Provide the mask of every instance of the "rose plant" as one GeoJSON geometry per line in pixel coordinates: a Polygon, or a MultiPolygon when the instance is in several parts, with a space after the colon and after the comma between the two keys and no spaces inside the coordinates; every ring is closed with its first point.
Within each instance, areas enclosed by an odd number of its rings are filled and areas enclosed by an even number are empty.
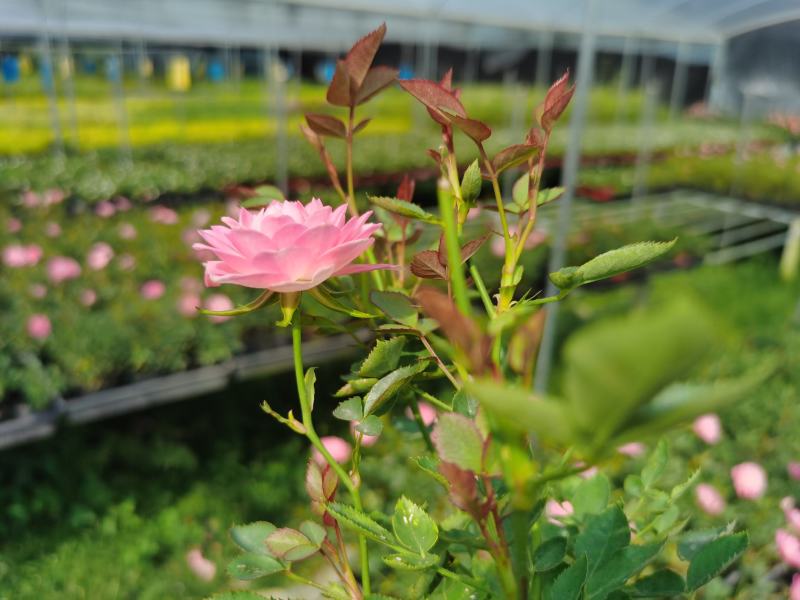
{"type": "Polygon", "coordinates": [[[308,114],[302,131],[323,162],[342,205],[334,209],[314,199],[308,205],[283,199],[274,187],[247,201],[238,215],[199,233],[205,241],[194,246],[212,255],[205,263],[206,285],[239,285],[262,291],[249,305],[206,314],[233,318],[277,301],[282,311],[279,327],[291,327],[299,413],[280,414],[264,401],[263,410],[308,440],[315,451],[307,464],[305,484],[314,518],[288,529],[264,521],[234,526],[230,536],[245,552],[229,565],[229,574],[243,581],[281,572],[289,578],[319,588],[326,598],[514,598],[593,599],[690,595],[731,565],[747,546],[747,534],[730,528],[689,532],[676,500],[694,486],[698,473],[686,474],[686,482],[664,490],[660,483],[670,457],[662,439],[639,472],[614,486],[602,469],[621,449],[641,451],[643,442],[708,413],[759,384],[765,369],[705,386],[685,381],[720,340],[713,317],[691,301],[676,301],[653,312],[602,323],[571,337],[564,348],[561,383],[551,396],[531,392],[546,305],[563,299],[576,288],[644,266],[669,252],[675,241],[630,244],[548,275],[559,293],[546,297],[518,289],[523,278],[521,258],[536,227],[538,206],[557,200],[564,190],[542,187],[542,174],[553,129],[575,92],[566,74],[552,85],[534,112],[534,124],[517,145],[490,149],[491,128],[469,114],[448,72],[441,81],[407,80],[398,84],[421,103],[441,130],[441,145],[428,153],[440,169],[436,212],[414,203],[414,180],[404,178],[395,197],[369,197],[379,223],[371,222],[372,212],[360,213],[353,169],[353,140],[370,122],[356,119],[357,109],[396,81],[396,69],[372,65],[386,30],[384,25],[359,40],[338,64],[327,93],[327,103],[345,110],[345,121],[331,114],[308,114]],[[420,505],[412,488],[397,500],[392,514],[365,509],[360,461],[394,414],[411,414],[428,449],[409,460],[435,481],[449,502],[449,512],[420,505]],[[373,338],[369,352],[345,375],[332,416],[350,423],[355,443],[318,436],[314,421],[325,401],[315,396],[315,369],[303,367],[303,328],[350,332],[358,339],[373,338]],[[492,235],[502,240],[503,261],[498,288],[493,294],[471,258],[492,235]],[[295,570],[296,564],[313,556],[324,556],[337,580],[319,582],[295,570]],[[456,140],[469,139],[479,157],[466,167],[457,159],[456,140]],[[344,178],[340,177],[327,146],[333,138],[345,144],[344,178]],[[521,170],[510,199],[502,196],[500,176],[521,170]],[[351,564],[347,535],[357,539],[359,564],[351,564]],[[484,182],[491,191],[492,201],[481,201],[484,182]],[[424,419],[421,402],[438,412],[424,419]],[[471,220],[477,209],[489,220],[471,220]]]}

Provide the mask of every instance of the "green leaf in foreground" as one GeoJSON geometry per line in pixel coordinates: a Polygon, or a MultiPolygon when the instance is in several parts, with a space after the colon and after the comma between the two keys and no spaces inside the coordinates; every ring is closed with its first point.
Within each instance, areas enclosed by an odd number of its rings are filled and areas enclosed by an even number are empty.
{"type": "Polygon", "coordinates": [[[388,317],[397,322],[412,328],[416,326],[419,318],[418,312],[418,308],[412,300],[405,294],[398,292],[371,291],[370,296],[370,301],[388,317]]]}
{"type": "Polygon", "coordinates": [[[359,375],[363,377],[380,377],[397,368],[399,361],[402,356],[402,351],[405,344],[405,338],[399,336],[385,340],[378,340],[373,348],[364,360],[359,370],[359,375]]]}
{"type": "Polygon", "coordinates": [[[390,212],[404,217],[421,221],[432,224],[441,224],[440,219],[434,215],[426,211],[416,204],[395,198],[378,196],[370,196],[368,201],[390,212]]]}
{"type": "Polygon", "coordinates": [[[560,574],[554,583],[550,591],[550,600],[578,600],[580,596],[587,577],[587,559],[586,555],[581,555],[574,563],[560,574]]]}
{"type": "Polygon", "coordinates": [[[394,543],[394,537],[389,531],[367,515],[353,507],[338,502],[334,502],[326,505],[328,512],[341,524],[347,528],[353,530],[381,543],[394,543]]]}
{"type": "Polygon", "coordinates": [[[556,536],[546,541],[539,546],[533,554],[532,558],[535,572],[543,572],[552,569],[559,565],[562,561],[566,553],[567,545],[567,537],[556,536]]]}
{"type": "Polygon", "coordinates": [[[432,437],[439,456],[443,461],[452,463],[463,469],[480,473],[482,469],[483,439],[474,421],[458,413],[443,413],[439,418],[433,432],[432,437]]]}
{"type": "Polygon", "coordinates": [[[367,416],[373,413],[384,403],[400,390],[404,386],[410,382],[414,377],[424,371],[427,366],[427,362],[417,362],[417,363],[399,368],[386,375],[376,382],[364,398],[364,415],[367,416]]]}
{"type": "Polygon", "coordinates": [[[227,569],[229,574],[236,579],[245,580],[250,580],[276,573],[284,570],[283,564],[273,557],[269,556],[247,553],[236,558],[229,563],[227,569]]]}
{"type": "Polygon", "coordinates": [[[720,574],[744,552],[749,542],[746,532],[719,537],[705,545],[696,553],[690,563],[687,574],[687,589],[693,592],[720,574]]]}
{"type": "Polygon", "coordinates": [[[685,581],[680,575],[668,569],[663,569],[639,580],[625,589],[631,597],[637,597],[650,598],[654,597],[661,598],[666,598],[678,596],[685,592],[685,581]]]}
{"type": "Polygon", "coordinates": [[[396,569],[401,570],[414,571],[426,569],[437,565],[440,559],[435,555],[421,555],[400,553],[386,555],[382,557],[383,562],[390,567],[396,569]]]}
{"type": "Polygon", "coordinates": [[[276,530],[276,526],[271,523],[264,521],[258,521],[249,524],[237,525],[231,528],[230,535],[233,541],[241,548],[247,552],[264,555],[271,555],[266,545],[266,539],[272,532],[276,530]]]}
{"type": "Polygon", "coordinates": [[[438,528],[436,524],[424,510],[404,496],[397,501],[392,519],[392,524],[395,535],[402,545],[411,550],[420,554],[425,554],[436,542],[438,538],[438,528]]]}

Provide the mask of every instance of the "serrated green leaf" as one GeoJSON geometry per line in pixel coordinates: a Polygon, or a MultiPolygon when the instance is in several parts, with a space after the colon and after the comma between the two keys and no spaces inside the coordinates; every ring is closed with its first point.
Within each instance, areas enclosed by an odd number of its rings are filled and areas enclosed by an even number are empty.
{"type": "Polygon", "coordinates": [[[315,522],[306,520],[300,524],[299,531],[305,535],[312,543],[319,547],[327,536],[325,528],[315,522]]]}
{"type": "Polygon", "coordinates": [[[707,544],[721,536],[733,533],[735,526],[735,522],[731,522],[726,525],[720,527],[701,530],[696,530],[687,532],[680,536],[677,546],[678,555],[682,560],[691,561],[700,549],[707,544]]]}
{"type": "Polygon", "coordinates": [[[405,344],[405,338],[401,337],[396,337],[386,340],[378,340],[373,348],[364,360],[359,371],[359,375],[363,377],[380,377],[397,368],[402,355],[402,351],[405,344]]]}
{"type": "Polygon", "coordinates": [[[393,534],[370,517],[351,506],[336,502],[333,502],[326,505],[328,511],[339,523],[348,528],[364,535],[378,542],[392,544],[395,542],[393,534]]]}
{"type": "Polygon", "coordinates": [[[216,594],[210,597],[209,600],[265,600],[264,596],[248,591],[243,590],[241,591],[228,591],[216,594]]]}
{"type": "Polygon", "coordinates": [[[555,581],[550,591],[550,600],[577,600],[581,597],[581,593],[587,578],[587,565],[588,563],[586,555],[581,555],[573,564],[562,572],[555,581]]]}
{"type": "Polygon", "coordinates": [[[266,541],[268,547],[273,554],[278,557],[288,561],[296,561],[305,559],[317,552],[319,549],[319,545],[315,544],[305,535],[299,531],[289,528],[279,528],[270,534],[266,541]]]}
{"type": "Polygon", "coordinates": [[[388,317],[397,322],[412,328],[416,327],[419,319],[418,308],[412,300],[405,294],[398,292],[371,291],[370,294],[370,301],[388,317]]]}
{"type": "Polygon", "coordinates": [[[640,476],[635,474],[631,474],[626,477],[624,481],[624,490],[629,495],[638,498],[644,493],[644,485],[640,476]]]}
{"type": "Polygon", "coordinates": [[[379,196],[369,196],[369,201],[374,204],[392,213],[408,218],[421,221],[432,224],[441,225],[441,220],[433,214],[429,213],[416,204],[395,198],[379,196]]]}
{"type": "Polygon", "coordinates": [[[438,541],[438,528],[436,524],[424,510],[403,495],[396,503],[392,523],[395,536],[402,545],[414,552],[423,555],[438,541]]]}
{"type": "Polygon", "coordinates": [[[586,586],[586,600],[604,600],[609,594],[623,586],[626,581],[641,571],[651,561],[656,557],[663,547],[664,543],[653,543],[655,544],[627,546],[618,551],[606,562],[602,564],[589,576],[586,586]]]}
{"type": "Polygon", "coordinates": [[[702,469],[698,468],[691,474],[687,480],[676,486],[671,490],[670,497],[671,501],[675,501],[684,495],[691,487],[699,477],[702,469]]]}
{"type": "Polygon", "coordinates": [[[543,439],[566,443],[572,442],[572,434],[569,416],[565,410],[564,404],[554,399],[534,396],[528,389],[487,379],[465,382],[465,389],[485,407],[497,420],[500,425],[511,431],[536,434],[543,439]]]}
{"type": "Polygon", "coordinates": [[[338,419],[349,421],[360,420],[363,415],[362,402],[360,397],[353,397],[339,403],[333,412],[333,416],[338,419]]]}
{"type": "Polygon", "coordinates": [[[275,558],[270,556],[248,553],[237,557],[230,562],[227,567],[227,571],[232,577],[242,580],[250,580],[276,573],[284,570],[284,565],[275,558]]]}
{"type": "Polygon", "coordinates": [[[334,395],[334,397],[344,397],[353,396],[357,394],[365,392],[371,389],[378,380],[375,378],[357,378],[350,380],[340,388],[334,395]]]}
{"type": "Polygon", "coordinates": [[[264,521],[258,521],[256,522],[235,526],[230,529],[230,535],[233,541],[241,548],[247,552],[269,556],[271,554],[266,545],[266,540],[269,535],[278,528],[271,523],[264,521]]]}
{"type": "Polygon", "coordinates": [[[743,532],[720,537],[705,545],[695,554],[690,563],[686,577],[687,589],[691,591],[695,591],[720,574],[742,554],[747,548],[749,541],[747,533],[743,532]]]}
{"type": "Polygon", "coordinates": [[[669,456],[667,443],[665,439],[661,439],[654,450],[650,455],[642,471],[641,476],[645,489],[652,487],[663,473],[667,465],[669,456]]]}
{"type": "Polygon", "coordinates": [[[670,598],[683,594],[685,590],[685,581],[680,575],[668,569],[664,569],[656,572],[635,582],[626,589],[630,596],[641,598],[670,598]]]}
{"type": "Polygon", "coordinates": [[[580,556],[587,555],[588,575],[592,575],[599,565],[603,564],[612,556],[630,543],[630,529],[627,518],[619,506],[613,506],[598,515],[591,515],[587,518],[584,530],[575,537],[575,553],[580,556]]]}
{"type": "Polygon", "coordinates": [[[551,570],[560,564],[566,555],[567,543],[567,538],[560,536],[556,536],[544,542],[537,548],[532,557],[533,567],[536,572],[542,572],[551,570]]]}
{"type": "Polygon", "coordinates": [[[449,489],[449,482],[438,470],[439,461],[435,457],[427,456],[418,456],[410,459],[414,464],[424,472],[432,477],[447,489],[449,489]]]}
{"type": "Polygon", "coordinates": [[[677,522],[680,515],[680,510],[677,505],[672,504],[664,512],[654,519],[653,528],[657,534],[661,534],[666,532],[677,522]]]}
{"type": "Polygon", "coordinates": [[[401,553],[392,553],[382,557],[383,562],[388,566],[395,569],[407,571],[416,571],[426,569],[432,567],[437,566],[440,560],[438,556],[430,554],[421,555],[401,553]]]}
{"type": "Polygon", "coordinates": [[[444,461],[452,463],[463,469],[478,473],[482,472],[483,439],[474,421],[457,413],[444,413],[439,416],[432,435],[432,439],[436,447],[439,458],[444,461]]]}
{"type": "Polygon", "coordinates": [[[478,401],[468,393],[464,388],[460,388],[453,396],[453,401],[452,405],[453,411],[473,419],[477,415],[478,401]]]}
{"type": "Polygon", "coordinates": [[[383,423],[381,419],[374,415],[370,415],[365,418],[356,426],[356,430],[365,435],[372,436],[377,436],[381,434],[383,427],[383,423]]]}
{"type": "Polygon", "coordinates": [[[427,363],[421,361],[410,365],[399,368],[384,376],[375,383],[364,398],[364,415],[367,416],[375,412],[378,408],[412,380],[416,376],[426,369],[427,363]]]}
{"type": "Polygon", "coordinates": [[[463,200],[468,204],[474,203],[480,195],[482,184],[482,177],[479,164],[478,159],[475,159],[464,172],[461,183],[461,191],[463,200]]]}
{"type": "Polygon", "coordinates": [[[607,477],[601,473],[591,478],[582,480],[578,485],[571,499],[575,516],[579,518],[592,514],[597,514],[605,510],[608,505],[610,494],[610,483],[607,477]]]}

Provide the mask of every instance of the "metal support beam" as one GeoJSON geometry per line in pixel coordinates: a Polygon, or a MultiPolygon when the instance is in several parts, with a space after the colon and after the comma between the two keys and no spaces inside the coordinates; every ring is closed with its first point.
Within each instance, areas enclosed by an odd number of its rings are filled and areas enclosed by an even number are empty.
{"type": "Polygon", "coordinates": [[[623,120],[623,109],[629,90],[633,87],[634,75],[634,62],[638,48],[638,40],[633,37],[626,37],[624,41],[620,67],[617,94],[617,100],[615,110],[615,124],[619,124],[623,120]]]}
{"type": "MultiPolygon", "coordinates": [[[[564,160],[562,182],[565,192],[560,201],[559,212],[548,267],[550,273],[563,267],[566,257],[566,248],[581,154],[581,140],[588,110],[589,91],[592,85],[594,67],[596,35],[591,28],[595,0],[585,0],[584,11],[584,26],[579,49],[576,80],[576,91],[573,100],[572,114],[569,126],[569,140],[564,160]]],[[[540,394],[547,390],[549,382],[557,331],[558,303],[553,303],[548,306],[543,338],[537,361],[535,388],[540,394]]],[[[558,290],[549,280],[546,294],[550,296],[556,294],[558,290]]]]}
{"type": "Polygon", "coordinates": [[[691,49],[689,44],[682,41],[678,43],[672,80],[672,85],[670,99],[669,116],[670,120],[674,120],[682,110],[685,101],[688,76],[688,55],[691,49]]]}
{"type": "Polygon", "coordinates": [[[535,84],[537,88],[547,88],[550,84],[551,74],[552,56],[554,37],[552,32],[541,32],[538,37],[539,40],[537,50],[535,80],[535,84]]]}
{"type": "Polygon", "coordinates": [[[725,85],[727,65],[727,42],[723,41],[716,46],[711,64],[707,83],[706,98],[708,106],[713,110],[719,110],[723,108],[725,103],[725,85]]]}

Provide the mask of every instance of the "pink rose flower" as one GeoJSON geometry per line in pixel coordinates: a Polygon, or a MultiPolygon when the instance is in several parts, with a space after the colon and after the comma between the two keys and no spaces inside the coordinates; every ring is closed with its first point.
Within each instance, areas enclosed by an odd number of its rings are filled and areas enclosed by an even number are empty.
{"type": "Polygon", "coordinates": [[[710,445],[713,445],[719,442],[722,436],[722,430],[719,418],[716,414],[711,413],[698,417],[693,424],[693,430],[699,439],[710,445]]]}
{"type": "Polygon", "coordinates": [[[630,442],[632,443],[625,444],[617,448],[617,451],[621,454],[631,457],[637,457],[643,455],[646,451],[646,446],[639,442],[630,442]]]}
{"type": "Polygon", "coordinates": [[[593,477],[598,474],[599,470],[597,466],[592,466],[583,471],[579,472],[579,476],[584,479],[589,479],[593,477]]]}
{"type": "Polygon", "coordinates": [[[17,233],[22,229],[22,223],[18,218],[12,217],[7,220],[6,227],[7,232],[12,234],[17,233]]]}
{"type": "Polygon", "coordinates": [[[115,206],[118,212],[126,212],[130,210],[133,206],[130,200],[126,197],[122,196],[118,196],[115,200],[115,206]]]}
{"type": "Polygon", "coordinates": [[[186,562],[191,571],[201,580],[208,582],[214,579],[216,572],[216,564],[204,557],[199,548],[193,548],[186,554],[186,562]]]}
{"type": "Polygon", "coordinates": [[[22,197],[22,201],[23,205],[27,208],[34,208],[40,204],[40,200],[39,195],[35,192],[28,190],[23,193],[22,197]]]}
{"type": "Polygon", "coordinates": [[[199,294],[203,289],[203,285],[202,281],[193,277],[182,277],[179,282],[179,286],[182,291],[188,293],[195,293],[199,294]]]}
{"type": "Polygon", "coordinates": [[[754,500],[761,498],[767,490],[767,476],[765,471],[761,465],[753,462],[745,462],[734,466],[731,470],[731,475],[734,487],[738,496],[743,499],[754,500]]]}
{"type": "MultiPolygon", "coordinates": [[[[419,411],[424,425],[430,427],[436,420],[438,416],[436,409],[426,402],[418,402],[419,411]]],[[[410,407],[406,409],[406,417],[414,421],[415,418],[413,412],[410,407]]]]}
{"type": "Polygon", "coordinates": [[[775,540],[779,555],[786,564],[796,569],[800,569],[800,539],[786,531],[782,529],[777,529],[775,536],[775,540]]]}
{"type": "Polygon", "coordinates": [[[24,245],[18,244],[12,244],[3,248],[3,261],[5,265],[11,268],[19,268],[37,265],[43,254],[41,247],[35,244],[24,245]]]}
{"type": "Polygon", "coordinates": [[[121,239],[127,240],[131,240],[137,238],[137,230],[132,224],[128,223],[121,223],[118,229],[118,232],[121,239]]]}
{"type": "MultiPolygon", "coordinates": [[[[202,239],[196,229],[189,228],[184,230],[181,235],[181,239],[187,246],[191,246],[197,243],[202,242],[202,239]]],[[[213,255],[211,258],[213,259],[213,255]]]]}
{"type": "Polygon", "coordinates": [[[696,486],[695,491],[695,497],[697,505],[707,514],[713,516],[717,516],[723,513],[726,507],[726,503],[723,497],[715,487],[709,484],[701,483],[696,486]]]}
{"type": "Polygon", "coordinates": [[[55,238],[61,235],[62,230],[59,224],[55,222],[47,222],[45,229],[45,234],[51,238],[55,238]]]}
{"type": "Polygon", "coordinates": [[[172,225],[178,222],[178,214],[173,210],[164,206],[158,205],[150,209],[150,216],[151,220],[157,223],[168,225],[172,225]]]}
{"type": "Polygon", "coordinates": [[[102,218],[109,218],[116,213],[116,207],[111,202],[107,201],[102,201],[96,205],[95,210],[96,215],[102,218]]]}
{"type": "Polygon", "coordinates": [[[166,290],[165,284],[159,280],[148,280],[141,286],[140,291],[141,296],[146,300],[155,300],[161,298],[164,294],[166,290]]]}
{"type": "Polygon", "coordinates": [[[30,285],[29,290],[30,295],[36,299],[40,299],[44,298],[47,294],[47,287],[44,285],[39,283],[35,283],[30,285]]]}
{"type": "Polygon", "coordinates": [[[177,304],[178,313],[188,318],[195,318],[198,314],[198,310],[197,310],[201,303],[201,298],[197,293],[185,292],[180,297],[177,304]]]}
{"type": "Polygon", "coordinates": [[[97,242],[90,249],[87,259],[87,263],[90,268],[94,270],[102,270],[109,264],[114,255],[114,252],[110,245],[104,242],[97,242]]]}
{"type": "Polygon", "coordinates": [[[126,253],[119,256],[118,260],[119,266],[122,270],[129,271],[133,269],[136,264],[136,259],[130,254],[126,253]]]}
{"type": "Polygon", "coordinates": [[[492,255],[499,258],[503,258],[505,255],[505,242],[503,237],[495,235],[493,236],[490,244],[490,248],[492,255]]]}
{"type": "MultiPolygon", "coordinates": [[[[224,294],[218,293],[208,297],[205,303],[205,309],[207,310],[220,312],[221,311],[227,311],[234,308],[234,304],[232,300],[224,294]]],[[[210,321],[217,323],[221,323],[230,319],[230,316],[216,315],[212,315],[208,317],[210,321]]]]}
{"type": "MultiPolygon", "coordinates": [[[[326,436],[319,439],[324,447],[332,456],[337,463],[343,463],[348,461],[352,453],[352,447],[347,441],[339,437],[333,436],[326,436]]],[[[312,457],[315,462],[323,467],[327,462],[320,452],[315,448],[312,453],[312,457]]]]}
{"type": "Polygon", "coordinates": [[[795,507],[794,499],[790,497],[784,497],[781,502],[780,505],[784,513],[785,518],[789,527],[799,534],[800,534],[800,510],[795,507]]]}
{"type": "Polygon", "coordinates": [[[56,284],[79,277],[81,273],[81,268],[79,263],[74,259],[70,257],[60,256],[56,256],[49,260],[46,267],[48,276],[51,281],[56,284]]]}
{"type": "Polygon", "coordinates": [[[91,307],[96,303],[97,297],[97,293],[92,289],[86,289],[81,292],[80,300],[82,305],[86,307],[91,307]]]}
{"type": "Polygon", "coordinates": [[[212,251],[218,259],[204,262],[206,285],[212,287],[227,283],[280,292],[298,292],[314,288],[331,277],[390,267],[389,265],[352,264],[374,241],[372,235],[381,225],[366,222],[372,212],[346,221],[344,204],[335,210],[314,198],[308,205],[290,201],[273,201],[265,208],[257,212],[240,209],[238,219],[223,217],[224,226],[215,226],[199,233],[208,244],[195,244],[193,249],[212,251]]]}
{"type": "Polygon", "coordinates": [[[351,435],[355,440],[360,434],[361,438],[361,446],[365,447],[369,447],[374,445],[378,441],[380,436],[374,436],[362,434],[356,430],[356,426],[358,425],[358,421],[351,421],[350,428],[351,435]]]}
{"type": "Polygon", "coordinates": [[[192,213],[191,220],[192,225],[196,227],[203,227],[208,224],[211,218],[211,213],[207,209],[201,208],[196,210],[192,213]]]}
{"type": "Polygon", "coordinates": [[[27,331],[30,337],[37,340],[43,340],[49,337],[52,331],[52,326],[49,318],[43,314],[35,314],[30,316],[27,322],[27,331]]]}
{"type": "Polygon", "coordinates": [[[800,600],[800,573],[796,573],[793,577],[790,589],[790,595],[789,600],[800,600]]]}
{"type": "Polygon", "coordinates": [[[791,462],[787,464],[787,473],[791,479],[800,481],[800,462],[791,462]]]}
{"type": "Polygon", "coordinates": [[[568,501],[559,502],[553,499],[549,499],[545,506],[545,514],[550,522],[556,525],[562,526],[560,519],[570,516],[574,513],[573,505],[568,501]]]}
{"type": "Polygon", "coordinates": [[[43,205],[48,206],[59,204],[63,201],[66,196],[64,192],[60,189],[56,188],[52,188],[45,191],[43,195],[43,205]]]}

